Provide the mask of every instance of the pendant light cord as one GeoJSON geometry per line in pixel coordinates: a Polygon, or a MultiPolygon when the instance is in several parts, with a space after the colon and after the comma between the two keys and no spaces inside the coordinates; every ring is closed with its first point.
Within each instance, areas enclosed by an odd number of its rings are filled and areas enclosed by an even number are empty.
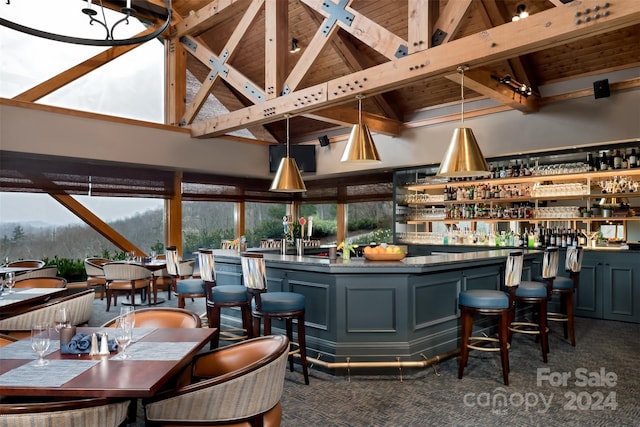
{"type": "Polygon", "coordinates": [[[289,116],[287,113],[286,118],[286,146],[287,152],[286,157],[290,157],[289,148],[289,116]]]}
{"type": "Polygon", "coordinates": [[[465,66],[460,66],[459,69],[461,73],[461,127],[464,127],[464,76],[465,66]]]}

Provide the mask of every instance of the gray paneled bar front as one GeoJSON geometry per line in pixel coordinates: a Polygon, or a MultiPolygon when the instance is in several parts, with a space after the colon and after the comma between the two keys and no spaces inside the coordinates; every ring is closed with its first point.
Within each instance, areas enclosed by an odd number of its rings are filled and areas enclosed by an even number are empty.
{"type": "MultiPolygon", "coordinates": [[[[330,261],[328,258],[265,254],[269,291],[294,291],[306,296],[306,328],[308,356],[328,362],[418,361],[450,352],[458,348],[459,324],[458,293],[466,289],[501,289],[504,281],[504,266],[509,249],[477,252],[408,257],[401,261],[371,261],[360,259],[330,261]]],[[[214,251],[218,286],[243,283],[239,255],[232,251],[214,251]]],[[[525,251],[523,279],[528,280],[538,273],[542,251],[525,251]]],[[[240,325],[239,312],[231,310],[223,313],[223,323],[240,325]]],[[[491,319],[484,323],[476,322],[479,328],[489,328],[492,324],[491,319]]],[[[276,332],[284,332],[284,325],[275,323],[276,332]]]]}

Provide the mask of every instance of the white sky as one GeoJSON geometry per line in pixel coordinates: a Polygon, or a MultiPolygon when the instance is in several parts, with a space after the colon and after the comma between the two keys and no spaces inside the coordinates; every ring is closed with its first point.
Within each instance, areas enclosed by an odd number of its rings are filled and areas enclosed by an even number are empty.
{"type": "MultiPolygon", "coordinates": [[[[162,62],[164,58],[164,48],[160,42],[152,40],[93,72],[42,99],[43,103],[82,110],[133,118],[161,123],[163,119],[164,81],[162,62]]],[[[97,54],[106,48],[62,43],[31,36],[0,26],[0,97],[11,98],[57,74],[97,54]]],[[[5,19],[46,31],[87,38],[105,38],[105,30],[99,25],[89,25],[89,18],[80,10],[88,5],[84,0],[12,0],[9,6],[5,0],[0,0],[0,16],[5,19]]],[[[0,222],[16,222],[41,221],[52,224],[61,225],[82,222],[48,195],[11,193],[0,192],[0,222]]],[[[105,221],[130,217],[136,213],[152,208],[162,207],[162,200],[148,199],[79,197],[80,202],[105,221]]],[[[136,20],[131,20],[129,25],[121,24],[116,31],[117,38],[136,34],[145,28],[136,20]]],[[[114,13],[107,14],[107,22],[115,22],[114,13]]]]}

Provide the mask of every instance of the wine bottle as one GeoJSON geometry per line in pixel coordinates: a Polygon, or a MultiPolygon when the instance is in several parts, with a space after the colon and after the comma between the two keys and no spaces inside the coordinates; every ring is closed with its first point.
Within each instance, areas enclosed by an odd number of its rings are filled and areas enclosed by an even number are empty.
{"type": "Polygon", "coordinates": [[[613,160],[613,168],[616,169],[621,169],[622,167],[622,157],[619,149],[618,148],[615,152],[615,154],[613,160]]]}
{"type": "Polygon", "coordinates": [[[636,152],[635,148],[632,148],[631,153],[629,157],[628,164],[629,162],[629,168],[633,168],[637,167],[637,161],[636,152]]]}
{"type": "Polygon", "coordinates": [[[601,172],[608,169],[608,161],[607,156],[605,151],[602,151],[600,154],[599,164],[601,172]]]}

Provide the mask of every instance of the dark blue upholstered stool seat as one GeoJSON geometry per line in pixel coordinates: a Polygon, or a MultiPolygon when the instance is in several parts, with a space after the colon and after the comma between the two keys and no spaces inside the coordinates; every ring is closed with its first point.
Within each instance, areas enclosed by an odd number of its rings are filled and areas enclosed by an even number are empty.
{"type": "Polygon", "coordinates": [[[529,297],[538,298],[547,297],[547,288],[545,284],[540,282],[534,281],[522,281],[516,290],[516,297],[522,297],[526,298],[529,297]]]}
{"type": "Polygon", "coordinates": [[[463,306],[478,308],[495,309],[505,309],[509,307],[508,295],[501,291],[493,290],[469,290],[461,292],[459,296],[459,304],[463,306]]]}
{"type": "Polygon", "coordinates": [[[176,293],[181,294],[185,294],[204,293],[204,281],[201,279],[183,279],[176,281],[176,293]]]}
{"type": "MultiPolygon", "coordinates": [[[[283,313],[297,311],[305,309],[305,300],[304,295],[291,292],[269,292],[261,294],[262,307],[261,311],[264,313],[283,313]]],[[[256,309],[255,299],[252,304],[252,309],[256,309]]]]}
{"type": "Polygon", "coordinates": [[[211,349],[217,348],[221,339],[225,341],[238,341],[246,339],[253,336],[251,323],[250,298],[245,286],[241,285],[224,285],[216,286],[214,282],[206,285],[206,300],[207,308],[208,326],[214,328],[218,329],[211,341],[211,349]],[[221,308],[239,307],[241,311],[242,323],[242,328],[228,328],[222,329],[221,322],[221,308]]]}

